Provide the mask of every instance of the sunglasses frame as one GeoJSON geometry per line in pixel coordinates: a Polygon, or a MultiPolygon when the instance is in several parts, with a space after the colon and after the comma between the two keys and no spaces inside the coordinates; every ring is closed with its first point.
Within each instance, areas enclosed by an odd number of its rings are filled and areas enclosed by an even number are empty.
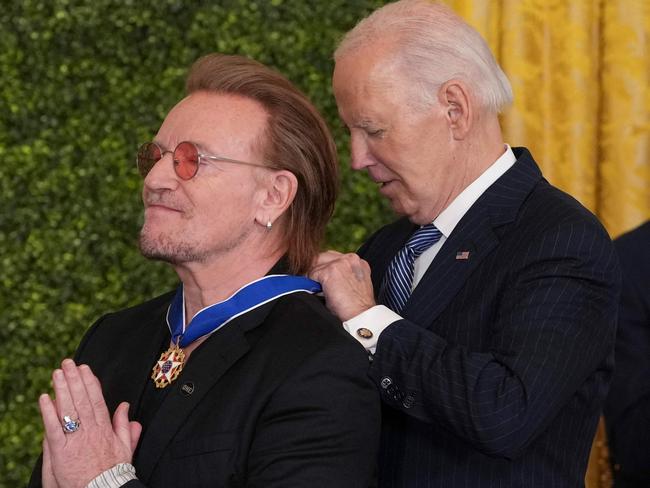
{"type": "Polygon", "coordinates": [[[243,161],[230,158],[218,155],[202,153],[198,145],[190,141],[182,141],[175,146],[174,150],[165,150],[155,141],[146,142],[139,146],[136,157],[136,165],[141,175],[144,179],[157,163],[168,153],[172,153],[174,171],[179,178],[185,181],[189,181],[198,173],[198,169],[202,158],[217,161],[228,163],[244,165],[269,169],[280,169],[273,165],[268,165],[243,161]],[[193,173],[187,178],[179,174],[178,168],[180,164],[180,160],[175,156],[178,149],[183,144],[190,144],[196,150],[197,156],[197,163],[193,173]],[[140,154],[143,149],[148,148],[151,144],[159,150],[161,155],[159,159],[153,163],[149,169],[145,173],[142,168],[140,162],[140,154]]]}

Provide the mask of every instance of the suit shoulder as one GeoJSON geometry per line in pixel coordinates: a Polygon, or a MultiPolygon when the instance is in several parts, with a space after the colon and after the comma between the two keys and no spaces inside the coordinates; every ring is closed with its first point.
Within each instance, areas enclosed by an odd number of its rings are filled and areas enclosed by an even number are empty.
{"type": "Polygon", "coordinates": [[[270,318],[284,331],[283,335],[291,336],[293,343],[300,344],[304,347],[321,350],[331,348],[343,348],[351,351],[351,354],[357,354],[367,362],[366,352],[361,345],[344,330],[341,321],[332,314],[325,306],[322,297],[306,293],[295,293],[283,297],[277,302],[270,314],[270,318]]]}
{"type": "Polygon", "coordinates": [[[125,326],[132,327],[132,324],[143,323],[155,315],[164,314],[176,291],[171,291],[164,294],[139,304],[120,310],[108,313],[99,318],[92,328],[96,328],[100,325],[109,325],[112,327],[120,326],[117,324],[122,324],[125,326]]]}
{"type": "Polygon", "coordinates": [[[637,252],[643,250],[644,254],[650,245],[650,220],[640,226],[627,232],[615,239],[615,245],[617,249],[621,254],[627,252],[637,252]]]}
{"type": "Polygon", "coordinates": [[[644,297],[647,296],[645,291],[650,283],[650,221],[626,233],[619,237],[613,242],[624,273],[624,280],[630,283],[634,283],[639,287],[640,296],[644,297]]]}
{"type": "Polygon", "coordinates": [[[575,198],[542,179],[535,187],[523,204],[518,217],[520,224],[536,229],[540,232],[547,232],[551,230],[564,228],[576,229],[580,232],[591,234],[592,238],[600,238],[610,242],[611,238],[598,218],[575,198]]]}
{"type": "Polygon", "coordinates": [[[550,265],[561,265],[590,274],[596,274],[604,280],[618,285],[620,281],[620,268],[611,238],[601,223],[593,214],[574,198],[549,184],[546,180],[541,179],[522,203],[513,223],[495,230],[500,240],[499,257],[510,262],[513,272],[519,273],[520,267],[537,263],[546,267],[550,265]]]}

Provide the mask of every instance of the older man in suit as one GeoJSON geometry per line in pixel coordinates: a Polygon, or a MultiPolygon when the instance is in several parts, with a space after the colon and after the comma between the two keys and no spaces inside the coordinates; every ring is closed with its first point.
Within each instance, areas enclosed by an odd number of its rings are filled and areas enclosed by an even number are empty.
{"type": "Polygon", "coordinates": [[[323,253],[311,276],[322,282],[327,303],[372,356],[370,374],[383,398],[383,429],[379,460],[380,487],[582,487],[589,450],[612,372],[619,277],[618,263],[609,237],[596,218],[576,201],[547,183],[528,150],[504,144],[497,114],[512,99],[509,82],[478,33],[446,7],[423,0],[404,0],[378,9],[347,34],[336,51],[333,87],[341,118],[351,133],[351,168],[366,171],[402,219],[377,231],[356,254],[323,253]]]}
{"type": "Polygon", "coordinates": [[[104,316],[88,331],[75,356],[76,363],[68,359],[52,374],[56,403],[45,393],[39,400],[46,432],[42,468],[38,466],[29,485],[48,488],[181,487],[363,487],[373,482],[379,433],[379,398],[367,374],[367,356],[362,347],[347,335],[315,294],[320,286],[302,275],[312,263],[336,198],[337,170],[335,147],[326,125],[311,103],[281,75],[251,60],[236,56],[208,55],[194,64],[187,82],[188,95],[169,112],[153,142],[145,143],[138,152],[138,166],[144,180],[145,217],[139,244],[144,255],[171,263],[182,281],[178,289],[135,307],[104,316]]]}
{"type": "Polygon", "coordinates": [[[616,488],[638,488],[650,486],[650,221],[636,228],[613,241],[621,263],[623,278],[616,346],[616,367],[611,389],[605,405],[605,417],[616,488]]]}

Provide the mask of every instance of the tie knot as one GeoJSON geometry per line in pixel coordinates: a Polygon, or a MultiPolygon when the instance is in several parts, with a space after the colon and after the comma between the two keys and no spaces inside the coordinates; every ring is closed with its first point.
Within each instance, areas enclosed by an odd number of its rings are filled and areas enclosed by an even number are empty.
{"type": "Polygon", "coordinates": [[[415,231],[406,243],[406,247],[415,252],[418,256],[434,244],[441,238],[442,234],[433,224],[428,224],[415,231]]]}

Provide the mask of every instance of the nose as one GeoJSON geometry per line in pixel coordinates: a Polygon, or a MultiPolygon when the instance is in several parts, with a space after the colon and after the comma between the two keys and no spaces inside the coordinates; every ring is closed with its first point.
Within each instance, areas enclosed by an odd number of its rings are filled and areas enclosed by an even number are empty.
{"type": "Polygon", "coordinates": [[[144,179],[144,187],[151,191],[172,190],[177,188],[179,184],[179,179],[175,172],[173,164],[173,157],[171,152],[166,152],[160,160],[155,163],[144,179]]]}
{"type": "Polygon", "coordinates": [[[360,134],[351,133],[350,143],[351,157],[350,163],[352,168],[355,170],[361,170],[374,164],[374,161],[371,155],[366,141],[364,136],[360,134]]]}

